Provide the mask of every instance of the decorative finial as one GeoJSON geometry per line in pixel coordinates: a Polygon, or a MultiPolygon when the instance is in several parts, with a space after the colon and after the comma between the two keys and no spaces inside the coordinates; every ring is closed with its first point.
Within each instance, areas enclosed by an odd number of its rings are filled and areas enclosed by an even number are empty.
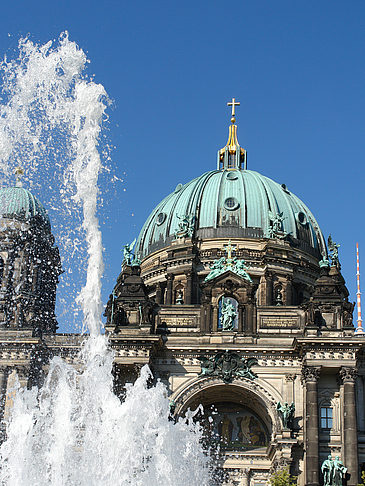
{"type": "Polygon", "coordinates": [[[24,174],[24,172],[23,168],[19,167],[16,167],[14,171],[14,173],[16,176],[16,187],[22,187],[22,183],[21,178],[24,174]]]}
{"type": "Polygon", "coordinates": [[[232,98],[232,101],[227,103],[227,106],[232,106],[231,121],[232,124],[234,124],[236,120],[235,117],[235,108],[236,106],[240,106],[240,102],[236,102],[235,98],[232,98]]]}
{"type": "Polygon", "coordinates": [[[243,170],[247,169],[247,155],[245,150],[239,146],[237,135],[237,127],[235,124],[236,120],[235,115],[235,110],[236,106],[240,106],[240,102],[238,102],[233,97],[231,102],[227,102],[227,106],[232,106],[231,115],[231,124],[229,127],[229,133],[228,140],[226,146],[219,150],[218,152],[217,169],[220,170],[243,170]]]}

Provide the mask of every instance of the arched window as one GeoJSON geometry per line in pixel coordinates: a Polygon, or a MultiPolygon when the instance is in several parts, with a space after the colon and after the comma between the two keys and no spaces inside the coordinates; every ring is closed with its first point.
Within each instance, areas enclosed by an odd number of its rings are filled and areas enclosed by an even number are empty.
{"type": "Polygon", "coordinates": [[[233,331],[238,329],[238,304],[237,300],[232,297],[222,296],[219,301],[218,314],[218,330],[225,331],[233,331]]]}

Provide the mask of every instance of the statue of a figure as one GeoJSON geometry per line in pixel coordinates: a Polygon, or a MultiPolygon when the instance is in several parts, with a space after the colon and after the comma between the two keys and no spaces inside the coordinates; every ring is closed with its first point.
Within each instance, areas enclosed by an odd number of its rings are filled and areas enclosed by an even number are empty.
{"type": "Polygon", "coordinates": [[[196,219],[194,215],[187,214],[180,216],[177,213],[176,216],[179,220],[178,227],[175,231],[174,235],[175,239],[177,238],[186,237],[184,236],[190,237],[193,235],[195,222],[196,219]]]}
{"type": "Polygon", "coordinates": [[[339,264],[339,258],[338,249],[340,246],[339,244],[335,243],[332,239],[331,235],[329,235],[328,240],[328,248],[331,253],[330,256],[332,262],[332,266],[338,266],[339,264]]]}
{"type": "Polygon", "coordinates": [[[222,326],[222,330],[225,331],[229,331],[234,329],[234,325],[237,314],[235,308],[230,300],[224,300],[223,298],[220,320],[222,326]]]}
{"type": "Polygon", "coordinates": [[[332,458],[330,454],[327,459],[322,463],[321,470],[324,476],[324,486],[343,486],[343,480],[346,473],[347,469],[339,458],[339,456],[335,456],[335,461],[332,458]]]}
{"type": "Polygon", "coordinates": [[[250,282],[252,282],[252,280],[251,278],[246,271],[248,267],[246,265],[244,260],[236,260],[235,262],[235,266],[233,270],[234,272],[250,282]]]}
{"type": "Polygon", "coordinates": [[[136,242],[136,239],[134,239],[132,243],[123,246],[123,262],[126,262],[127,265],[131,265],[133,258],[134,258],[133,249],[136,242]]]}
{"type": "Polygon", "coordinates": [[[219,260],[215,260],[211,266],[210,268],[211,270],[210,272],[205,279],[205,283],[206,282],[213,279],[225,271],[225,257],[221,257],[219,260]]]}
{"type": "Polygon", "coordinates": [[[289,406],[288,402],[283,403],[282,405],[280,401],[277,404],[277,410],[279,413],[282,420],[283,426],[285,428],[291,428],[294,416],[295,408],[294,402],[292,402],[289,406]]]}
{"type": "Polygon", "coordinates": [[[281,238],[279,239],[285,238],[286,234],[283,230],[283,226],[282,223],[285,218],[283,216],[283,212],[274,214],[270,210],[269,212],[269,217],[271,222],[271,226],[269,226],[268,230],[268,234],[269,238],[281,238]]]}
{"type": "Polygon", "coordinates": [[[275,302],[276,306],[282,306],[283,304],[283,300],[282,291],[281,287],[278,287],[276,290],[275,302]]]}
{"type": "Polygon", "coordinates": [[[177,289],[176,298],[176,304],[181,305],[184,303],[183,294],[182,290],[180,288],[178,291],[177,289]]]}
{"type": "Polygon", "coordinates": [[[333,482],[334,486],[342,486],[344,477],[347,471],[347,469],[339,458],[339,456],[335,456],[334,465],[334,480],[333,482]]]}

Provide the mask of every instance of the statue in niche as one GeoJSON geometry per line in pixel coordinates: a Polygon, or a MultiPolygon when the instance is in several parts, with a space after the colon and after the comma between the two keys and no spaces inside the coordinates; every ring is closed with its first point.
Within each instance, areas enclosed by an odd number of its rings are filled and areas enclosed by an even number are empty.
{"type": "Polygon", "coordinates": [[[338,249],[340,246],[339,244],[335,243],[332,239],[331,235],[329,235],[328,240],[328,248],[330,252],[331,263],[332,261],[332,266],[339,266],[339,258],[338,249]]]}
{"type": "Polygon", "coordinates": [[[324,486],[343,486],[343,482],[347,469],[339,458],[339,456],[335,456],[334,461],[330,454],[327,459],[322,463],[321,468],[324,478],[324,486]]]}
{"type": "Polygon", "coordinates": [[[275,294],[275,302],[276,306],[282,306],[283,304],[282,288],[280,287],[281,286],[277,287],[275,294]]]}
{"type": "Polygon", "coordinates": [[[176,293],[176,304],[181,305],[184,303],[183,296],[183,291],[180,289],[178,289],[176,293]]]}
{"type": "Polygon", "coordinates": [[[234,306],[230,300],[226,300],[223,298],[222,302],[222,306],[220,320],[223,332],[224,331],[230,331],[234,329],[235,325],[235,320],[237,316],[237,314],[236,310],[234,306]]]}
{"type": "Polygon", "coordinates": [[[174,234],[174,238],[176,239],[184,237],[192,237],[194,230],[195,222],[196,218],[194,215],[188,214],[187,214],[180,216],[176,213],[176,217],[180,220],[178,224],[178,228],[175,230],[174,234]]]}
{"type": "Polygon", "coordinates": [[[277,404],[277,410],[281,418],[283,425],[283,427],[287,429],[292,427],[292,423],[294,418],[295,406],[293,401],[289,406],[288,402],[283,403],[282,405],[280,401],[277,404]]]}
{"type": "Polygon", "coordinates": [[[133,249],[136,242],[136,239],[134,239],[133,242],[128,245],[124,245],[123,250],[123,263],[124,261],[127,265],[131,265],[132,261],[134,258],[133,249]]]}

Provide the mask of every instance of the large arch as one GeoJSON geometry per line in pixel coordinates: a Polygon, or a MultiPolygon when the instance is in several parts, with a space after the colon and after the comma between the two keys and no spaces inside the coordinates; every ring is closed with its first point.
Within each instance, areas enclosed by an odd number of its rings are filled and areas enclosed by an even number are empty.
{"type": "Polygon", "coordinates": [[[184,385],[178,389],[172,397],[176,405],[175,412],[177,416],[182,416],[189,409],[195,410],[199,405],[208,406],[223,401],[236,403],[254,410],[265,424],[271,436],[271,441],[277,433],[282,430],[281,422],[276,409],[276,403],[282,398],[279,396],[275,396],[269,391],[257,380],[253,381],[248,379],[233,380],[231,384],[225,384],[222,380],[217,377],[200,377],[184,385]]]}

